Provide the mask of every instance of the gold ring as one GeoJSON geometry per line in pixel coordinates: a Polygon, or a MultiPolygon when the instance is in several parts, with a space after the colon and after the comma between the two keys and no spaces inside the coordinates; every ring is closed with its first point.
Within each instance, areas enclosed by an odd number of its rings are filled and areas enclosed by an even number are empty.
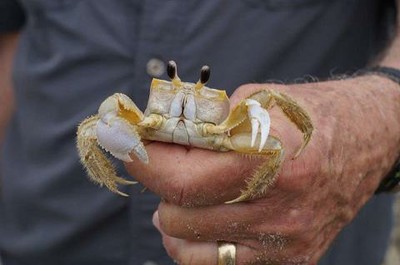
{"type": "Polygon", "coordinates": [[[236,246],[235,244],[222,241],[219,241],[217,242],[218,246],[218,265],[235,265],[236,263],[236,246]]]}

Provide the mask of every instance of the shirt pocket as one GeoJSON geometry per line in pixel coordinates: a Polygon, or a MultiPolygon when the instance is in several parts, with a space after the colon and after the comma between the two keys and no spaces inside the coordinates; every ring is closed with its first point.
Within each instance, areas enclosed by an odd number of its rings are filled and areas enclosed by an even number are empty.
{"type": "Polygon", "coordinates": [[[310,6],[317,5],[324,3],[335,1],[336,0],[242,0],[244,3],[252,7],[257,8],[274,9],[278,10],[285,9],[298,8],[310,6]]]}

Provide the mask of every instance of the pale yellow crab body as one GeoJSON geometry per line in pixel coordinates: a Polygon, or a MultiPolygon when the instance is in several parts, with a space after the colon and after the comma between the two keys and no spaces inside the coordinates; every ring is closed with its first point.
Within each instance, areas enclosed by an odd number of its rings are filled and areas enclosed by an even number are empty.
{"type": "Polygon", "coordinates": [[[147,107],[144,113],[145,117],[159,115],[163,122],[156,128],[147,128],[141,131],[142,139],[167,142],[207,149],[222,151],[228,151],[222,144],[226,135],[204,135],[203,131],[206,124],[214,125],[219,124],[226,119],[229,114],[229,100],[225,91],[203,87],[200,91],[196,91],[193,83],[182,82],[179,88],[174,87],[172,82],[157,79],[153,79],[151,86],[149,99],[147,107]]]}
{"type": "Polygon", "coordinates": [[[92,180],[107,187],[112,191],[124,195],[117,188],[117,184],[130,184],[134,183],[117,176],[114,168],[99,146],[118,159],[129,162],[135,157],[147,164],[149,160],[145,147],[141,139],[166,142],[219,151],[227,151],[231,150],[250,155],[262,155],[269,156],[265,163],[255,172],[251,179],[246,181],[247,187],[238,198],[227,203],[232,203],[250,199],[260,196],[272,184],[283,161],[283,149],[279,139],[269,134],[270,122],[269,109],[277,105],[302,133],[304,141],[295,156],[296,158],[309,141],[313,130],[311,121],[307,113],[294,101],[284,94],[267,89],[258,92],[243,100],[231,110],[229,100],[224,90],[219,90],[206,87],[210,72],[207,66],[202,67],[200,79],[197,83],[182,82],[178,77],[176,64],[172,60],[168,65],[168,74],[172,81],[153,79],[150,90],[150,94],[146,110],[143,114],[131,99],[125,95],[117,93],[107,98],[100,106],[97,115],[87,118],[80,124],[77,134],[77,145],[81,161],[92,180]]]}

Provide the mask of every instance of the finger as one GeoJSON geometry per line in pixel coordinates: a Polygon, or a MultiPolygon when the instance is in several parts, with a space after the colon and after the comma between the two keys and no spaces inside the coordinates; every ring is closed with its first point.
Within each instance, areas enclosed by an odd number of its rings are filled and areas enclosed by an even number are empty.
{"type": "Polygon", "coordinates": [[[298,231],[304,231],[304,227],[310,222],[311,215],[297,210],[281,209],[275,206],[268,207],[265,204],[253,205],[257,203],[251,203],[231,205],[221,205],[198,208],[185,208],[166,203],[160,203],[158,210],[161,226],[164,232],[170,236],[181,238],[193,241],[212,241],[218,239],[235,242],[246,240],[251,247],[255,248],[267,245],[272,249],[281,249],[290,244],[290,241],[298,237],[298,231]],[[263,220],[264,218],[260,216],[268,216],[268,220],[263,220]]]}
{"type": "Polygon", "coordinates": [[[149,157],[149,164],[144,164],[137,161],[125,164],[128,172],[149,189],[171,203],[188,207],[203,205],[219,204],[235,198],[240,195],[240,190],[244,188],[246,178],[252,176],[254,172],[265,158],[259,156],[250,158],[235,152],[216,152],[203,149],[192,148],[188,150],[183,146],[156,142],[152,142],[146,146],[149,157]]]}
{"type": "Polygon", "coordinates": [[[166,234],[160,225],[157,211],[153,216],[153,222],[161,234],[163,239],[163,243],[169,255],[179,264],[189,264],[193,265],[200,264],[217,264],[218,256],[218,245],[215,241],[224,242],[231,242],[235,244],[236,248],[236,265],[249,264],[261,264],[265,265],[272,264],[286,264],[288,265],[309,264],[310,256],[304,255],[303,248],[298,250],[287,248],[278,248],[271,247],[269,243],[264,244],[257,248],[252,247],[246,240],[238,242],[227,240],[223,237],[209,241],[194,241],[173,237],[166,234]]]}
{"type": "MultiPolygon", "coordinates": [[[[153,223],[162,235],[163,241],[164,246],[167,251],[168,255],[173,258],[175,262],[182,265],[186,264],[195,265],[213,264],[217,265],[218,257],[218,244],[215,242],[195,242],[187,240],[177,238],[169,236],[163,232],[160,226],[157,211],[153,216],[153,223]]],[[[256,255],[256,251],[253,249],[246,246],[236,244],[236,254],[235,256],[237,265],[245,264],[249,264],[249,260],[254,258],[256,255]]]]}
{"type": "MultiPolygon", "coordinates": [[[[194,242],[176,238],[170,237],[166,235],[163,235],[163,243],[168,253],[177,263],[182,265],[186,264],[195,265],[213,264],[217,265],[218,259],[218,244],[214,242],[194,242]]],[[[236,265],[247,264],[269,264],[264,262],[256,263],[250,261],[255,256],[255,251],[247,247],[240,245],[236,245],[236,265]]]]}

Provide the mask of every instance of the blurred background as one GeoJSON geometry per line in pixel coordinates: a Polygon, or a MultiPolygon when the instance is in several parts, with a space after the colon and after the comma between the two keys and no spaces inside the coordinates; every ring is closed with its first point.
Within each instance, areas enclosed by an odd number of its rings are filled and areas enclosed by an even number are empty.
{"type": "Polygon", "coordinates": [[[400,193],[395,196],[397,197],[397,201],[395,205],[394,204],[394,208],[396,215],[396,225],[394,230],[392,234],[391,245],[386,255],[385,261],[383,265],[396,265],[400,264],[400,193]]]}

